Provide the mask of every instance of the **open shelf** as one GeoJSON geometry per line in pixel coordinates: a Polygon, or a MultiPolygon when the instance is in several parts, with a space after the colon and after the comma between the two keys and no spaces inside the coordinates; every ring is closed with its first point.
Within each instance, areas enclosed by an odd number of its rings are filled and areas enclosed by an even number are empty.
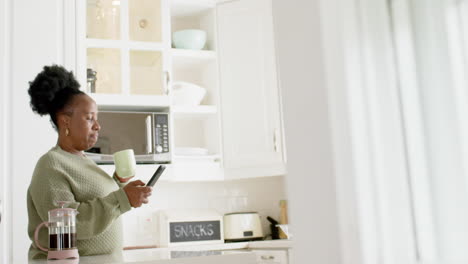
{"type": "Polygon", "coordinates": [[[220,134],[218,129],[219,123],[216,115],[210,115],[214,118],[173,118],[174,124],[173,128],[174,136],[174,147],[173,145],[174,154],[184,154],[181,156],[201,156],[212,155],[220,152],[220,134]],[[182,148],[188,149],[193,148],[195,152],[197,149],[206,151],[206,153],[199,153],[199,155],[187,155],[184,153],[179,153],[175,150],[182,148]]]}
{"type": "Polygon", "coordinates": [[[221,157],[219,111],[219,90],[216,39],[216,0],[171,0],[171,33],[181,30],[192,29],[199,29],[207,32],[207,42],[203,50],[196,50],[172,48],[170,52],[172,63],[172,78],[173,82],[181,81],[195,84],[205,88],[207,92],[200,105],[195,106],[171,105],[171,113],[174,124],[173,129],[174,133],[173,160],[172,167],[181,180],[223,180],[223,170],[221,164],[221,157]],[[192,155],[182,152],[176,153],[178,148],[188,148],[203,149],[207,151],[198,155],[192,155]]]}
{"type": "Polygon", "coordinates": [[[213,0],[199,0],[195,1],[191,0],[171,0],[171,7],[170,5],[171,12],[171,16],[176,17],[190,16],[204,12],[214,7],[215,5],[215,1],[213,0]]]}
{"type": "Polygon", "coordinates": [[[113,110],[117,109],[122,110],[139,110],[151,111],[169,107],[170,101],[167,96],[135,95],[106,94],[97,94],[89,93],[88,95],[95,100],[100,110],[113,110]]]}
{"type": "Polygon", "coordinates": [[[218,112],[217,106],[211,105],[200,105],[198,106],[173,106],[172,105],[171,110],[175,118],[195,118],[195,119],[207,117],[214,115],[218,112]]]}
{"type": "Polygon", "coordinates": [[[192,67],[197,66],[201,64],[209,63],[214,61],[217,59],[217,55],[215,51],[207,50],[195,50],[181,49],[177,49],[173,48],[171,51],[174,67],[192,67]]]}
{"type": "Polygon", "coordinates": [[[207,35],[207,41],[204,50],[216,50],[216,18],[215,5],[214,1],[174,0],[176,1],[171,1],[171,33],[173,33],[181,30],[194,29],[199,29],[205,31],[207,35]]]}

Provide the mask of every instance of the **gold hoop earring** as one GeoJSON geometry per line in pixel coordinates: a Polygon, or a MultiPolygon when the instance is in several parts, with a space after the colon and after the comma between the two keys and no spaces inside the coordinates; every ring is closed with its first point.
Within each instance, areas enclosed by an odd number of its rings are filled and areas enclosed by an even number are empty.
{"type": "Polygon", "coordinates": [[[66,136],[69,136],[69,129],[67,127],[65,131],[66,136]]]}

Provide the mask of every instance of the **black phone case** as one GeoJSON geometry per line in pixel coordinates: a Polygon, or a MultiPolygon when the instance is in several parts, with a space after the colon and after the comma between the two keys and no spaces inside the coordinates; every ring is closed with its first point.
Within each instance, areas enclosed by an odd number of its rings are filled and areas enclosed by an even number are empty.
{"type": "Polygon", "coordinates": [[[166,167],[164,165],[160,165],[146,185],[147,186],[154,186],[154,185],[162,174],[166,167]]]}

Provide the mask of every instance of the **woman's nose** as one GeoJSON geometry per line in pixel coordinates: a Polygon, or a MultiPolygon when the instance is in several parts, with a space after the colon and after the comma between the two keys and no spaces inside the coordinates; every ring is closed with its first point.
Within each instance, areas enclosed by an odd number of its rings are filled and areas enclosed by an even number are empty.
{"type": "Polygon", "coordinates": [[[94,130],[98,131],[102,128],[101,127],[97,120],[96,120],[93,127],[94,129],[94,130]]]}

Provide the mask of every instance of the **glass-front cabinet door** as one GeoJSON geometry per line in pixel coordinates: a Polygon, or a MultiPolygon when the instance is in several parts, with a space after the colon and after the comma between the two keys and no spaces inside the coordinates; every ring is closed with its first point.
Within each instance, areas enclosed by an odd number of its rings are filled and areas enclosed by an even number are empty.
{"type": "Polygon", "coordinates": [[[169,105],[169,73],[168,56],[170,49],[170,30],[167,0],[88,0],[84,1],[76,1],[77,7],[77,42],[78,46],[77,59],[77,74],[85,91],[96,99],[99,106],[134,106],[143,105],[156,107],[169,105]]]}

